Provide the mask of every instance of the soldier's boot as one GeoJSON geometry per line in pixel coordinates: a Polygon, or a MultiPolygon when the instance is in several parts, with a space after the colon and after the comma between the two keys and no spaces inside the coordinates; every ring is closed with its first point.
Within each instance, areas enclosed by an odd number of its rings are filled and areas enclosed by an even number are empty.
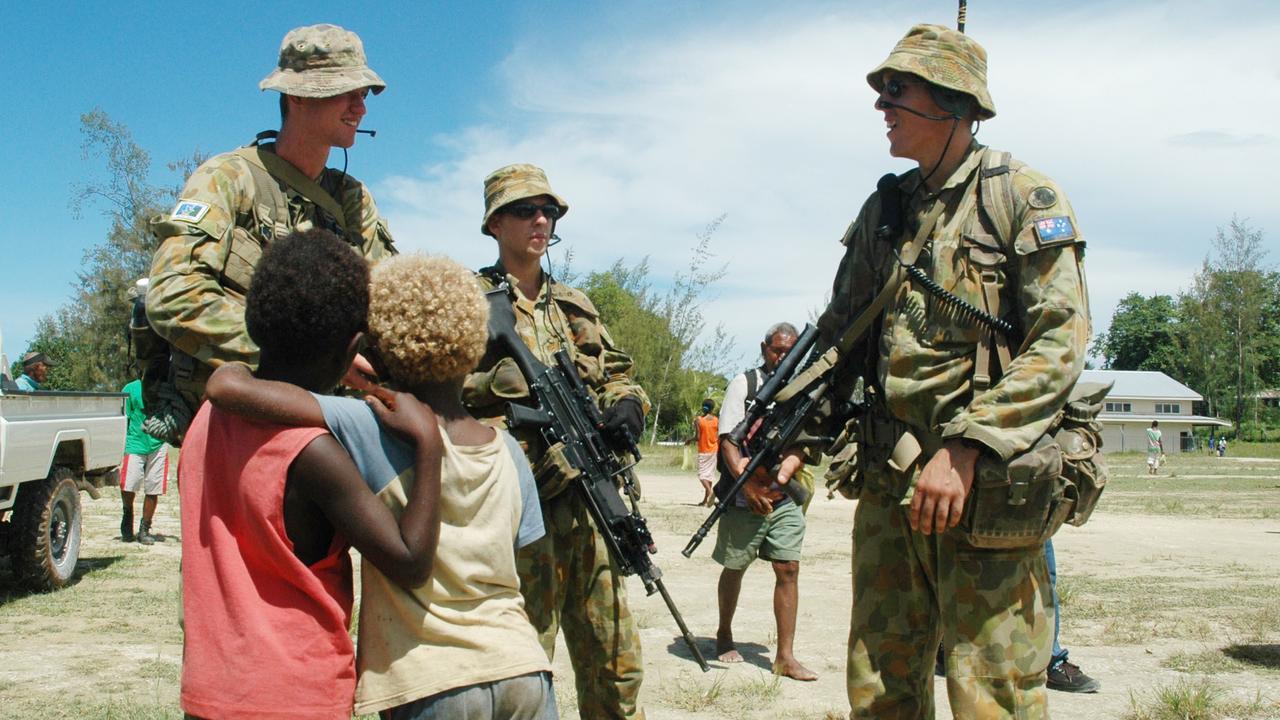
{"type": "Polygon", "coordinates": [[[151,527],[149,522],[142,520],[139,525],[139,529],[137,535],[137,541],[143,545],[151,545],[155,543],[155,538],[150,531],[151,527]]]}
{"type": "Polygon", "coordinates": [[[133,524],[133,513],[132,508],[125,508],[120,526],[121,534],[121,540],[124,542],[132,542],[136,539],[132,528],[133,524]]]}

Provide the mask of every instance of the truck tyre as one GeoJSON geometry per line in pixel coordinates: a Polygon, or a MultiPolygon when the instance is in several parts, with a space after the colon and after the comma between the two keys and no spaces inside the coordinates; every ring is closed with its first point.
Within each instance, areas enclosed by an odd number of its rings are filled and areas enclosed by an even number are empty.
{"type": "Polygon", "coordinates": [[[32,590],[43,591],[61,588],[72,578],[79,556],[81,536],[81,507],[76,478],[68,467],[55,467],[47,479],[21,484],[14,508],[10,538],[14,571],[20,581],[32,590]]]}

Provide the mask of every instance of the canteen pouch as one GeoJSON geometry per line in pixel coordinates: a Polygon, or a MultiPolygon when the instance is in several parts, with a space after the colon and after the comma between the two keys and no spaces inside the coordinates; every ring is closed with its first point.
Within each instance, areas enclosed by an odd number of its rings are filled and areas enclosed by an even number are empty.
{"type": "Polygon", "coordinates": [[[980,549],[1021,549],[1043,545],[1063,523],[1073,507],[1066,493],[1067,480],[1063,477],[1062,451],[1055,441],[1046,434],[1029,450],[1016,456],[1006,463],[986,455],[981,456],[975,468],[975,477],[959,528],[968,544],[980,549]]]}
{"type": "Polygon", "coordinates": [[[1072,508],[1065,520],[1069,525],[1080,526],[1087,522],[1097,504],[1109,478],[1109,470],[1101,452],[1102,443],[1101,427],[1097,419],[1112,384],[1088,383],[1077,383],[1064,410],[1059,428],[1054,437],[1061,449],[1063,460],[1063,474],[1067,482],[1066,492],[1072,508]]]}

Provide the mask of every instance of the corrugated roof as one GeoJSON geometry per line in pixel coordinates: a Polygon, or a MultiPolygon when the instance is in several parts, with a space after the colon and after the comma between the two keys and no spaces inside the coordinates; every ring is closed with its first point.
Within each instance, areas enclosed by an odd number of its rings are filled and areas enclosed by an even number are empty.
{"type": "Polygon", "coordinates": [[[1232,422],[1223,419],[1197,415],[1158,414],[1111,413],[1103,412],[1098,415],[1099,421],[1105,424],[1116,423],[1135,423],[1147,425],[1154,420],[1164,424],[1170,424],[1189,423],[1195,426],[1207,426],[1212,425],[1230,427],[1232,422]]]}
{"type": "Polygon", "coordinates": [[[1190,388],[1178,382],[1160,371],[1083,370],[1080,382],[1114,382],[1114,386],[1108,395],[1108,399],[1121,398],[1143,398],[1189,400],[1203,400],[1202,396],[1190,388]]]}

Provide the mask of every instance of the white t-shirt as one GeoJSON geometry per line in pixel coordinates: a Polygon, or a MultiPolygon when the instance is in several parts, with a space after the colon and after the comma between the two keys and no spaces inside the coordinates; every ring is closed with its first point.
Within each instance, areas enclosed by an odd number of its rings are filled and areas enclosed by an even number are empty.
{"type": "MultiPolygon", "coordinates": [[[[755,388],[758,393],[765,381],[764,374],[758,367],[734,376],[727,387],[719,416],[721,438],[725,438],[745,419],[748,387],[747,380],[747,373],[755,373],[755,388]]],[[[747,503],[744,495],[740,490],[734,498],[734,506],[745,508],[747,503]]],[[[775,509],[792,501],[790,496],[784,495],[782,499],[773,503],[775,509]]],[[[772,490],[781,491],[781,486],[774,482],[771,486],[772,490]]]]}

